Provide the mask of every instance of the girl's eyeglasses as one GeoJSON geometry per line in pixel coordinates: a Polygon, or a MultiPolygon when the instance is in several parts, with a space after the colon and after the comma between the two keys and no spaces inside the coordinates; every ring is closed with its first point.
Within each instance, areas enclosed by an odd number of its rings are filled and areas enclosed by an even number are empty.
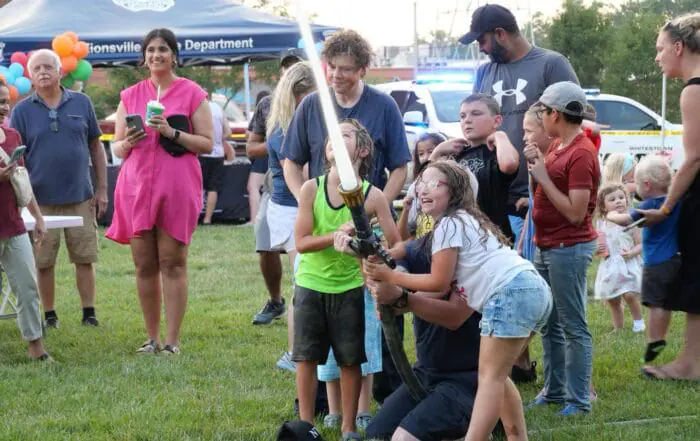
{"type": "Polygon", "coordinates": [[[419,180],[417,183],[416,187],[421,189],[424,188],[428,190],[433,190],[437,189],[440,185],[444,185],[447,186],[448,182],[443,180],[435,179],[428,181],[419,180]]]}

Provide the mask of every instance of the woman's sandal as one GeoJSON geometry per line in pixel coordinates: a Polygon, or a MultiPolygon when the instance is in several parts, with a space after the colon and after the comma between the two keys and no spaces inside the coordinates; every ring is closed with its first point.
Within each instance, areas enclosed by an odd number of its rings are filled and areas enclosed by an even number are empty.
{"type": "Polygon", "coordinates": [[[166,344],[162,349],[161,351],[163,355],[180,355],[180,350],[178,345],[172,345],[166,344]]]}
{"type": "Polygon", "coordinates": [[[155,354],[161,351],[160,345],[154,340],[148,340],[135,352],[142,354],[155,354]]]}

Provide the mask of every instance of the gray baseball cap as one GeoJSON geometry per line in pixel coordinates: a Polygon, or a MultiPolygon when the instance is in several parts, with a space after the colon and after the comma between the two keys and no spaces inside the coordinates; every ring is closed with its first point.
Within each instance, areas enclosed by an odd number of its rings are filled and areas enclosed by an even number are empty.
{"type": "Polygon", "coordinates": [[[583,117],[587,115],[586,110],[587,101],[585,93],[579,85],[569,81],[565,81],[552,84],[545,89],[538,102],[538,103],[547,107],[569,115],[583,117]]]}

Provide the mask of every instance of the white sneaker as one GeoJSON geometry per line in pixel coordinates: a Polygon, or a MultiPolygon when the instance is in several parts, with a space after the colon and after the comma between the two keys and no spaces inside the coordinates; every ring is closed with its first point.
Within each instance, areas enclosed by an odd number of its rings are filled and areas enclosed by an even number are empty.
{"type": "Polygon", "coordinates": [[[639,333],[644,332],[646,328],[645,324],[643,320],[639,320],[641,321],[634,321],[633,326],[633,332],[635,333],[639,333]]]}

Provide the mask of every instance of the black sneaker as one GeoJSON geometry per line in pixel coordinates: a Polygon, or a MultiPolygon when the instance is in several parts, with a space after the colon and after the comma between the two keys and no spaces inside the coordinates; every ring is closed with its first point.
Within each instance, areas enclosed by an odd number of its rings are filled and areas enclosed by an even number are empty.
{"type": "Polygon", "coordinates": [[[49,328],[58,329],[59,327],[59,321],[57,317],[49,317],[44,320],[44,328],[48,329],[49,328]]]}
{"type": "Polygon", "coordinates": [[[91,316],[89,317],[83,318],[82,323],[83,326],[99,327],[99,322],[95,316],[91,316]]]}
{"type": "Polygon", "coordinates": [[[273,321],[282,317],[286,314],[286,310],[285,301],[283,297],[281,303],[272,302],[272,300],[268,300],[268,301],[262,310],[255,314],[252,324],[257,325],[268,325],[273,321]]]}
{"type": "Polygon", "coordinates": [[[537,380],[536,368],[537,362],[533,361],[531,364],[530,369],[523,369],[518,366],[513,366],[511,376],[512,381],[517,384],[529,383],[534,382],[537,380]]]}

